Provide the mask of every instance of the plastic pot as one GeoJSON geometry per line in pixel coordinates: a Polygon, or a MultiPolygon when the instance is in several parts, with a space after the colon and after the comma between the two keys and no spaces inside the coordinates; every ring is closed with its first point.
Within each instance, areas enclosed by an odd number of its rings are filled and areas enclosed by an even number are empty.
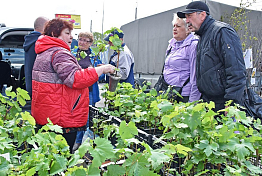
{"type": "Polygon", "coordinates": [[[121,74],[117,73],[117,75],[114,75],[110,74],[109,77],[109,91],[114,92],[115,92],[117,85],[120,80],[122,76],[121,74]]]}

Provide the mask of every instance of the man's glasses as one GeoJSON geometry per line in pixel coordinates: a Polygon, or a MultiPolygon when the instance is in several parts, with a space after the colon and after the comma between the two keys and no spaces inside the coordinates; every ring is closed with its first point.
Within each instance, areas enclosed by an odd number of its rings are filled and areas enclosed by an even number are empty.
{"type": "Polygon", "coordinates": [[[88,43],[92,43],[92,41],[85,40],[85,39],[80,38],[77,40],[88,43]]]}

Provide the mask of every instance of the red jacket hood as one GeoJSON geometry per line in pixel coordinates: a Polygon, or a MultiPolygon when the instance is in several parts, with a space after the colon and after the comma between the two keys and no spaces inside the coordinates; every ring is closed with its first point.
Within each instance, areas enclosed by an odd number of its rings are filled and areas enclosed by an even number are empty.
{"type": "Polygon", "coordinates": [[[35,44],[35,50],[36,54],[42,53],[43,52],[53,47],[62,47],[68,50],[69,51],[70,51],[70,47],[62,40],[58,38],[54,37],[46,36],[47,35],[43,35],[39,37],[35,44]]]}

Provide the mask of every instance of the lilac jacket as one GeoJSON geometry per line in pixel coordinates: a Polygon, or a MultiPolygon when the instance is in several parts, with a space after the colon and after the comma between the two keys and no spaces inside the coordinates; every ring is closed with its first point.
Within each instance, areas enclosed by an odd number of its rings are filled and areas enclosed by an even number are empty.
{"type": "Polygon", "coordinates": [[[184,96],[189,96],[189,102],[193,102],[194,101],[199,100],[201,95],[197,88],[196,81],[196,77],[195,73],[196,69],[195,65],[196,61],[196,48],[198,41],[197,37],[192,34],[189,34],[185,40],[181,41],[177,41],[173,38],[169,41],[169,45],[166,52],[168,52],[172,46],[172,48],[170,54],[166,57],[163,74],[166,82],[171,85],[175,85],[181,87],[182,87],[190,75],[190,80],[187,84],[183,89],[181,95],[184,96]]]}

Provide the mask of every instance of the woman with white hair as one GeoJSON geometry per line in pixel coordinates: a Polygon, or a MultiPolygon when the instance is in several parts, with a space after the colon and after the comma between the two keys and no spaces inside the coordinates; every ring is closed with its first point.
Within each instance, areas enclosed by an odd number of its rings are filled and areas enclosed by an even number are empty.
{"type": "Polygon", "coordinates": [[[178,97],[177,102],[192,102],[200,99],[201,95],[197,88],[196,81],[195,71],[196,69],[195,65],[196,59],[196,49],[198,41],[198,38],[191,32],[184,19],[178,17],[174,13],[173,24],[173,38],[169,40],[169,44],[166,53],[166,58],[164,66],[163,75],[166,82],[170,85],[179,87],[183,87],[181,94],[183,98],[178,97]]]}

